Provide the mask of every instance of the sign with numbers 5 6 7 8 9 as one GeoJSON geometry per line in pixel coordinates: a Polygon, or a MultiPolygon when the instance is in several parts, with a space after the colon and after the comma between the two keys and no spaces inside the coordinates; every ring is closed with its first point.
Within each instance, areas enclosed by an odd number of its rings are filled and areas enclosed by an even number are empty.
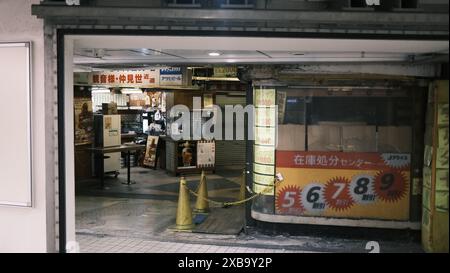
{"type": "Polygon", "coordinates": [[[277,152],[277,164],[276,171],[282,173],[285,179],[282,184],[277,186],[275,194],[276,214],[357,218],[368,218],[398,220],[407,220],[409,216],[409,187],[410,183],[409,166],[409,155],[404,154],[350,153],[328,152],[277,152]]]}

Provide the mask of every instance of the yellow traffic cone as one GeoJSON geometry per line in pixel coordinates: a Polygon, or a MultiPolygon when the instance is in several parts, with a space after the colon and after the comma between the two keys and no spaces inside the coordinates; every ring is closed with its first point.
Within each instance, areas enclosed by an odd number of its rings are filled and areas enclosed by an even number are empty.
{"type": "Polygon", "coordinates": [[[192,217],[192,213],[191,209],[190,204],[189,192],[186,185],[186,181],[184,177],[181,177],[180,184],[178,204],[177,210],[176,221],[176,229],[179,230],[190,230],[194,227],[192,217]]]}
{"type": "Polygon", "coordinates": [[[205,175],[204,171],[202,171],[199,185],[197,194],[198,194],[195,207],[194,212],[201,213],[205,213],[209,211],[209,204],[207,200],[208,197],[206,176],[205,175]]]}
{"type": "Polygon", "coordinates": [[[246,181],[245,168],[242,174],[240,189],[239,196],[239,200],[243,200],[245,199],[246,191],[246,181]]]}

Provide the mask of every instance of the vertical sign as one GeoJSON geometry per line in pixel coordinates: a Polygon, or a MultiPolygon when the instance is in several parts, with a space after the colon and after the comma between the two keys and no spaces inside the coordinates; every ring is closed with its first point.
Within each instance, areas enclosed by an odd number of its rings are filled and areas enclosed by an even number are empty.
{"type": "Polygon", "coordinates": [[[276,133],[277,123],[276,97],[276,93],[275,89],[258,88],[254,88],[255,108],[255,113],[254,134],[255,138],[254,145],[253,183],[253,191],[257,193],[261,193],[268,195],[274,195],[274,188],[273,184],[274,180],[275,162],[276,133]]]}

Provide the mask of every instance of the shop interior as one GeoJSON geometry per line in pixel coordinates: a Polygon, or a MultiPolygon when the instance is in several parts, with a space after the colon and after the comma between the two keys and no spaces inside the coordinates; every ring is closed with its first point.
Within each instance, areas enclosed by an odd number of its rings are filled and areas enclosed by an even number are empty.
{"type": "MultiPolygon", "coordinates": [[[[169,117],[170,109],[175,105],[184,105],[189,108],[192,123],[193,101],[194,97],[201,98],[201,108],[208,108],[214,104],[222,108],[226,105],[246,105],[246,84],[240,82],[237,76],[238,66],[170,67],[160,67],[141,69],[104,70],[92,73],[82,72],[75,72],[74,79],[75,183],[77,211],[77,225],[79,230],[111,230],[140,232],[145,234],[158,231],[162,225],[169,229],[175,221],[180,182],[180,178],[185,178],[190,189],[197,190],[202,172],[207,180],[208,197],[219,202],[229,202],[238,200],[245,166],[245,140],[228,141],[222,140],[174,140],[172,127],[176,126],[182,130],[181,125],[174,125],[177,119],[169,117]],[[123,206],[122,211],[108,216],[117,218],[113,224],[101,217],[92,222],[92,205],[104,208],[110,206],[115,208],[119,202],[123,206]],[[146,210],[137,214],[136,208],[146,210]],[[105,152],[111,148],[116,150],[112,152],[105,152]],[[90,219],[91,223],[86,223],[85,219],[90,219]],[[122,84],[121,77],[126,77],[122,84]]],[[[243,205],[227,209],[213,206],[208,209],[209,214],[195,214],[196,232],[238,234],[243,227],[244,219],[243,205]]],[[[209,119],[203,117],[202,124],[209,119]]]]}

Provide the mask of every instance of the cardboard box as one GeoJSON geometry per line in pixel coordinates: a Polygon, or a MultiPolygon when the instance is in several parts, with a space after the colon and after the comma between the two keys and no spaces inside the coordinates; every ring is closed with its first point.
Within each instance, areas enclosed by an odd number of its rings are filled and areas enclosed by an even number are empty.
{"type": "Polygon", "coordinates": [[[305,126],[303,125],[285,124],[287,125],[278,125],[278,144],[276,149],[282,151],[305,151],[305,126]]]}
{"type": "Polygon", "coordinates": [[[398,126],[400,127],[392,126],[379,126],[378,129],[378,144],[377,151],[383,153],[410,153],[412,145],[412,128],[408,126],[398,126]]]}
{"type": "Polygon", "coordinates": [[[343,151],[348,152],[376,152],[376,126],[342,126],[342,139],[343,151]]]}
{"type": "Polygon", "coordinates": [[[308,127],[308,151],[341,151],[341,126],[335,125],[312,125],[308,127]]]}

